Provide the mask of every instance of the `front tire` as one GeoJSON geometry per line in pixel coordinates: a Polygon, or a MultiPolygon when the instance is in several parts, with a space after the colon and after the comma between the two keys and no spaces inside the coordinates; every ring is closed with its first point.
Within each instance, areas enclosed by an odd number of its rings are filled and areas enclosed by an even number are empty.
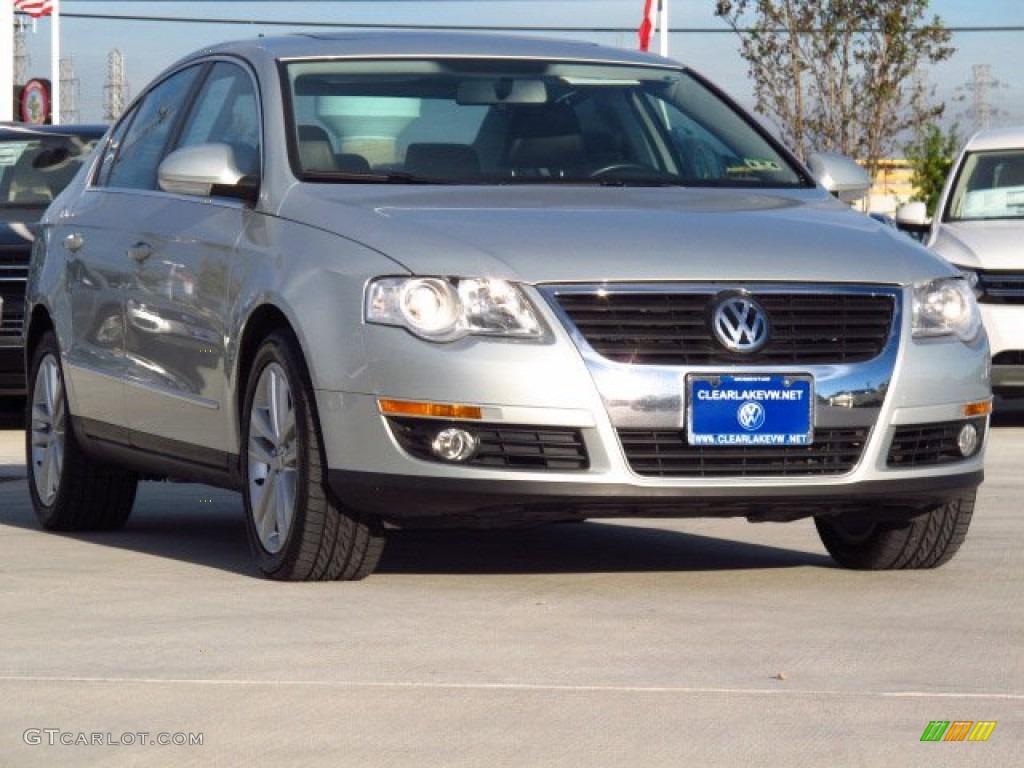
{"type": "Polygon", "coordinates": [[[244,501],[248,541],[259,568],[269,578],[284,580],[359,580],[375,570],[383,550],[384,536],[381,524],[374,518],[338,504],[326,493],[325,476],[326,459],[319,430],[312,385],[293,335],[280,331],[271,334],[258,349],[247,381],[242,422],[244,501]]]}
{"type": "Polygon", "coordinates": [[[86,455],[77,440],[69,414],[58,345],[53,332],[46,332],[34,352],[29,372],[26,423],[26,461],[30,494],[36,516],[45,529],[57,531],[83,531],[112,530],[122,527],[130,516],[137,488],[137,474],[100,462],[86,455]]]}
{"type": "Polygon", "coordinates": [[[862,522],[841,518],[817,517],[815,522],[820,538],[829,553],[842,567],[867,570],[922,569],[938,567],[949,561],[956,553],[965,539],[973,513],[977,491],[972,491],[958,498],[949,501],[929,512],[905,522],[862,522]]]}

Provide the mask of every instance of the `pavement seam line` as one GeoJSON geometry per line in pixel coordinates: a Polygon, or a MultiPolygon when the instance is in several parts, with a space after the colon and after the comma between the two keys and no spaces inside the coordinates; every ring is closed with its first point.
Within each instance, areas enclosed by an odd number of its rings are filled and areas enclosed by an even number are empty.
{"type": "Polygon", "coordinates": [[[74,676],[0,676],[0,682],[111,684],[218,685],[299,687],[303,686],[318,687],[446,690],[517,691],[637,693],[721,694],[782,696],[833,696],[891,698],[955,698],[1024,701],[1024,693],[991,693],[900,691],[893,692],[875,691],[849,691],[822,689],[792,690],[765,688],[732,688],[661,686],[571,685],[514,683],[480,683],[393,681],[330,681],[158,678],[79,677],[74,676]]]}

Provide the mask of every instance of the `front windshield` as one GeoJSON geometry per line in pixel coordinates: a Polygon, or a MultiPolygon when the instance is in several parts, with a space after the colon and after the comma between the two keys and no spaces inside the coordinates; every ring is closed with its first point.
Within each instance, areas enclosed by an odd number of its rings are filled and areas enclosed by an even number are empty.
{"type": "Polygon", "coordinates": [[[335,61],[296,61],[285,65],[284,78],[290,91],[293,164],[298,175],[313,181],[382,181],[412,183],[566,183],[728,186],[763,188],[806,186],[810,184],[755,126],[689,73],[674,69],[560,62],[491,60],[439,60],[335,61]]]}
{"type": "Polygon", "coordinates": [[[64,188],[72,179],[85,159],[99,140],[98,136],[86,137],[74,135],[51,135],[43,136],[27,133],[23,136],[0,140],[0,208],[46,207],[64,188]]]}
{"type": "Polygon", "coordinates": [[[957,177],[946,215],[946,221],[962,221],[1024,218],[1024,149],[969,153],[964,159],[957,177]]]}

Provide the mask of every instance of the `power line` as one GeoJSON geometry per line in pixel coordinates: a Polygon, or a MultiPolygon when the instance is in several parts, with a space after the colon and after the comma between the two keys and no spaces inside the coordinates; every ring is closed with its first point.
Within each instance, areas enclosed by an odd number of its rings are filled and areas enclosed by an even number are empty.
{"type": "MultiPolygon", "coordinates": [[[[637,32],[635,26],[588,26],[444,24],[315,21],[219,17],[198,18],[174,16],[61,11],[61,17],[91,20],[156,22],[190,24],[264,26],[352,29],[449,30],[508,32],[549,32],[568,33],[579,32],[616,34],[637,32]]],[[[788,29],[761,30],[750,28],[733,29],[727,26],[717,27],[669,27],[669,34],[745,34],[770,31],[775,34],[789,34],[788,29]]],[[[1024,32],[1024,25],[944,27],[946,31],[954,33],[999,33],[1024,32]]],[[[403,3],[408,2],[423,2],[423,0],[375,0],[379,2],[403,3]]],[[[877,32],[877,29],[865,27],[854,31],[858,33],[877,32]]],[[[346,0],[307,0],[311,2],[346,2],[346,0]]],[[[347,2],[365,4],[367,0],[347,0],[347,2]]],[[[515,2],[538,2],[542,0],[511,0],[515,2]]],[[[820,30],[800,30],[804,35],[820,30]]],[[[195,0],[169,0],[173,2],[195,2],[195,0]]],[[[243,0],[220,0],[220,2],[240,2],[243,0]]],[[[443,0],[447,2],[462,2],[465,0],[443,0]]],[[[113,0],[123,2],[134,2],[138,0],[113,0]]],[[[95,0],[80,0],[87,3],[95,0]]]]}

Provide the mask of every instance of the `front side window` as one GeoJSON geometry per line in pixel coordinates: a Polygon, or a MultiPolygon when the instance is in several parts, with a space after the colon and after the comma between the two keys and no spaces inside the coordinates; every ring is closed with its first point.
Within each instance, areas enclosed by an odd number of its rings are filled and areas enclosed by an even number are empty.
{"type": "Polygon", "coordinates": [[[214,64],[204,81],[188,118],[177,146],[184,147],[208,143],[224,143],[232,148],[239,170],[248,175],[258,175],[260,166],[260,134],[258,105],[253,81],[242,67],[232,63],[222,61],[214,64]]]}
{"type": "Polygon", "coordinates": [[[768,136],[693,75],[683,70],[617,65],[480,59],[474,60],[298,61],[282,65],[282,77],[289,96],[293,170],[304,179],[321,182],[367,181],[469,183],[570,183],[768,187],[800,187],[812,185],[768,136]]]}
{"type": "Polygon", "coordinates": [[[96,182],[101,186],[155,189],[158,166],[174,125],[182,112],[200,67],[194,66],[174,74],[151,90],[128,116],[116,127],[108,144],[96,182]]]}
{"type": "Polygon", "coordinates": [[[958,173],[946,216],[946,221],[961,221],[1024,218],[1024,150],[1002,150],[968,153],[964,158],[958,173]]]}

